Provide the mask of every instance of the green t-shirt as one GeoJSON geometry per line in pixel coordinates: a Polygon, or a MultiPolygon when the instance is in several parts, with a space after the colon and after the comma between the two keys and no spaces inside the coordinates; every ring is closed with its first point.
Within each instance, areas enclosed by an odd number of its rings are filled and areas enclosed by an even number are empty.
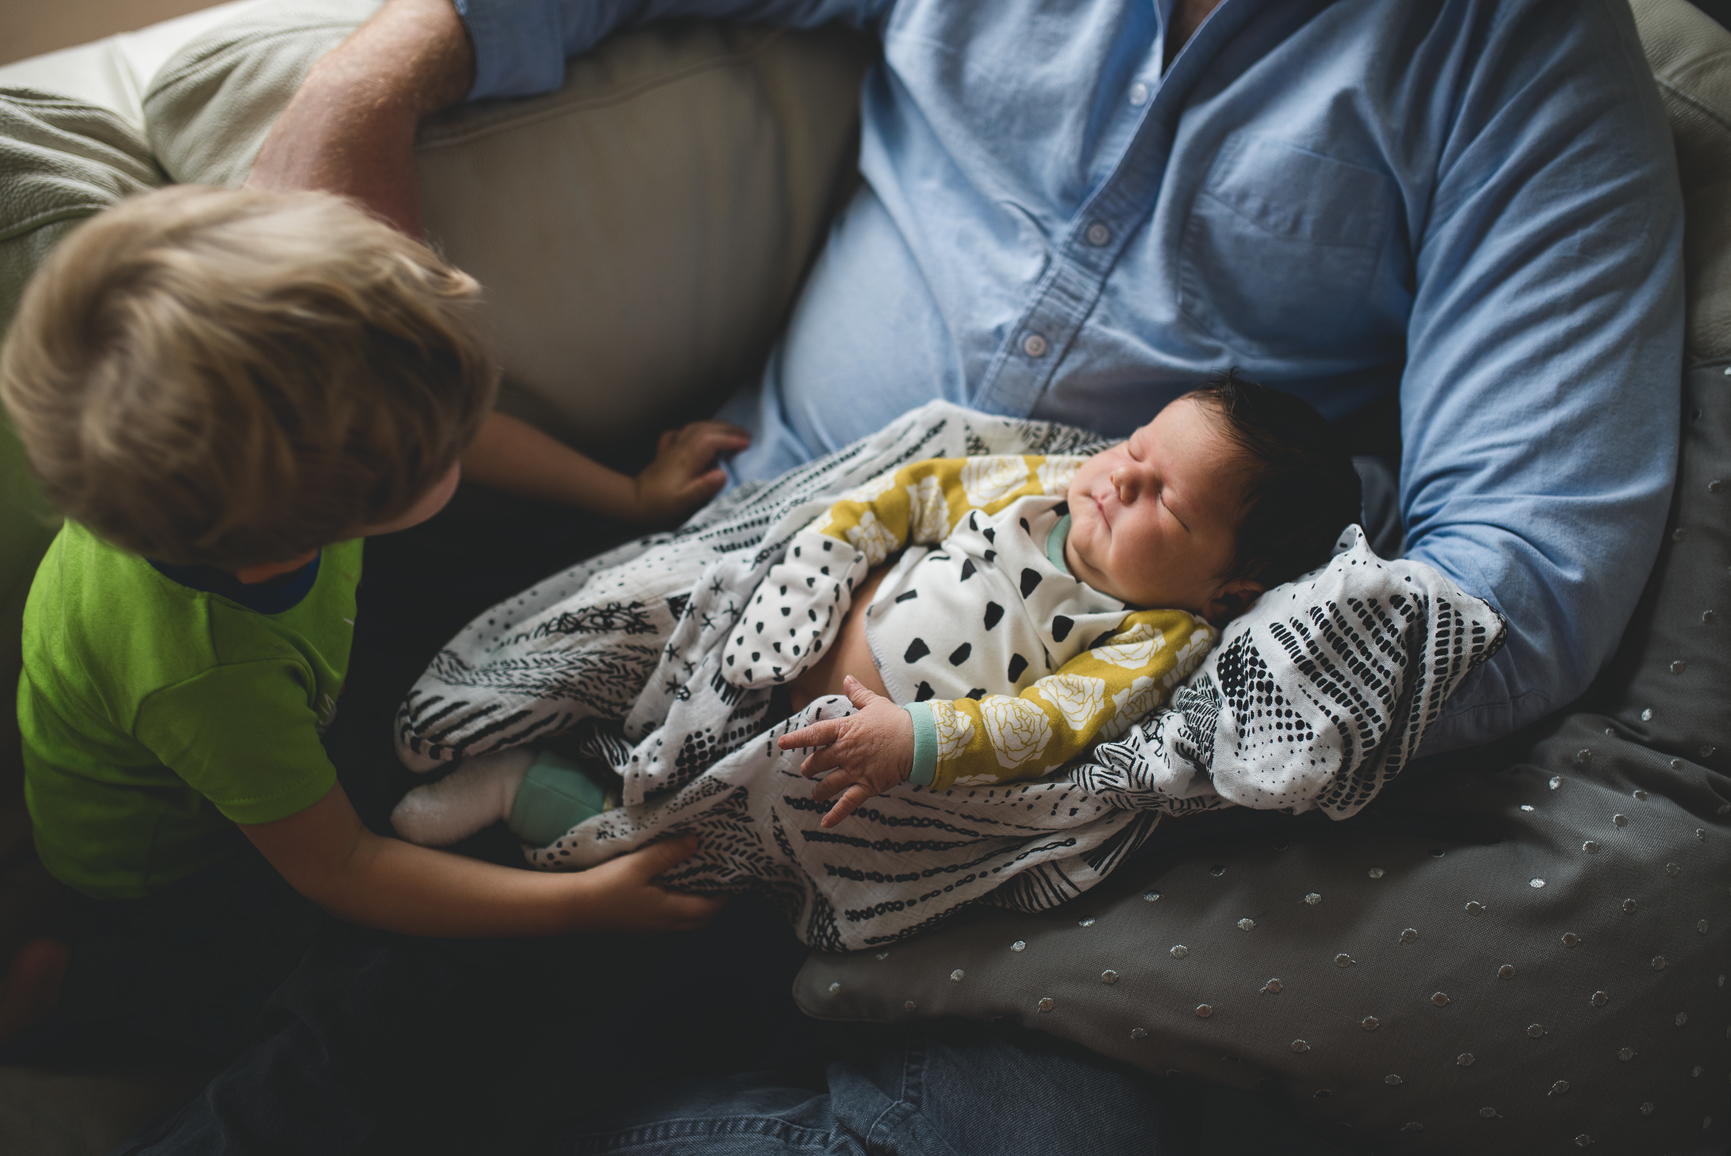
{"type": "Polygon", "coordinates": [[[294,580],[248,588],[211,570],[162,566],[123,552],[69,521],[52,543],[36,574],[25,610],[18,704],[26,771],[25,789],[39,855],[53,875],[83,893],[102,898],[141,898],[226,857],[239,845],[234,823],[258,824],[295,815],[323,797],[337,780],[319,737],[332,720],[348,664],[363,551],[359,538],[330,547],[294,580]]]}

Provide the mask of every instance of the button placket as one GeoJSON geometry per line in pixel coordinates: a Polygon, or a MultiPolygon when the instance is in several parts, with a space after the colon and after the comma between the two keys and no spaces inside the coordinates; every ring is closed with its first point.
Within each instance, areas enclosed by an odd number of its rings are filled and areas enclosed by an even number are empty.
{"type": "MultiPolygon", "coordinates": [[[[1102,293],[1129,236],[1151,219],[1158,204],[1185,95],[1229,39],[1248,21],[1258,5],[1228,2],[1220,5],[1205,21],[1156,86],[1140,79],[1131,84],[1125,99],[1141,112],[1135,128],[1109,173],[1073,217],[1075,221],[1029,298],[1017,324],[1007,333],[969,402],[978,408],[1019,415],[1032,414],[1102,293]]],[[[1147,63],[1158,76],[1163,47],[1156,36],[1147,63]]]]}

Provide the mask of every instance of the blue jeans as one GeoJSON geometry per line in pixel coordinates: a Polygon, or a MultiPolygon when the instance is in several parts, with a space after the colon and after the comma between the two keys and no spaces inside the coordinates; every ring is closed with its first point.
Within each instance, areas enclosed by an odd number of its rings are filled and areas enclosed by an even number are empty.
{"type": "Polygon", "coordinates": [[[714,1076],[637,1091],[593,1115],[534,1151],[552,1156],[604,1153],[740,1156],[818,1152],[840,1156],[1042,1156],[1058,1152],[1105,1156],[1190,1156],[1205,1152],[1280,1152],[1288,1156],[1338,1156],[1340,1151],[1293,1128],[1273,1105],[1248,1094],[1173,1080],[1154,1080],[1037,1032],[959,1021],[940,1021],[910,1028],[837,1027],[828,1050],[840,1052],[809,1085],[781,1071],[714,1076]]]}
{"type": "Polygon", "coordinates": [[[750,1073],[695,1081],[642,1091],[595,1114],[545,1148],[550,1154],[608,1153],[703,1154],[729,1156],[809,1152],[870,1156],[1008,1156],[1066,1151],[1163,1155],[1186,1151],[1172,1134],[1168,1094],[1129,1074],[1028,1033],[1013,1041],[982,1025],[955,1023],[878,1033],[853,1056],[826,1064],[823,1088],[803,1087],[783,1073],[750,1073]]]}

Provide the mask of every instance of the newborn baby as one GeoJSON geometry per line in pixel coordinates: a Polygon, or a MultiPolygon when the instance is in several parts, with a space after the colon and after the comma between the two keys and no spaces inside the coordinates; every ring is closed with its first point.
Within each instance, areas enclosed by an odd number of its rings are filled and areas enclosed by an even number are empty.
{"type": "MultiPolygon", "coordinates": [[[[1334,432],[1307,403],[1228,373],[1183,396],[1125,441],[1088,458],[1027,456],[927,460],[886,475],[839,502],[790,542],[784,560],[769,571],[724,650],[723,677],[738,687],[781,687],[795,711],[828,694],[846,694],[858,712],[805,727],[778,739],[782,749],[818,748],[802,764],[819,801],[835,799],[822,824],[832,827],[868,798],[907,780],[936,790],[1038,777],[1070,760],[1096,740],[1117,737],[1159,705],[1218,637],[1213,629],[1249,605],[1262,590],[1325,564],[1340,530],[1360,516],[1359,478],[1334,432]]],[[[401,834],[418,842],[451,842],[503,817],[526,844],[545,845],[610,802],[584,771],[550,753],[504,752],[475,759],[442,781],[411,793],[392,818],[401,834]]]]}

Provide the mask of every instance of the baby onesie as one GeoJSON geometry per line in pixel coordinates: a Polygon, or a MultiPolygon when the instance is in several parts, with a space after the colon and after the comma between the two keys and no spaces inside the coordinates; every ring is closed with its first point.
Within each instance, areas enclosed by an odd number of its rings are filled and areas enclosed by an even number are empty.
{"type": "Polygon", "coordinates": [[[1096,740],[1117,737],[1156,706],[1197,665],[1217,636],[1205,621],[1183,609],[1136,610],[1070,576],[1062,553],[1069,522],[1063,496],[1083,458],[1030,455],[927,460],[880,477],[848,495],[791,540],[786,557],[765,577],[723,653],[724,676],[735,685],[761,688],[793,680],[834,642],[858,582],[897,550],[905,550],[867,608],[866,637],[890,698],[905,706],[914,722],[916,750],[911,781],[939,789],[1037,777],[1064,764],[1096,740]]]}

